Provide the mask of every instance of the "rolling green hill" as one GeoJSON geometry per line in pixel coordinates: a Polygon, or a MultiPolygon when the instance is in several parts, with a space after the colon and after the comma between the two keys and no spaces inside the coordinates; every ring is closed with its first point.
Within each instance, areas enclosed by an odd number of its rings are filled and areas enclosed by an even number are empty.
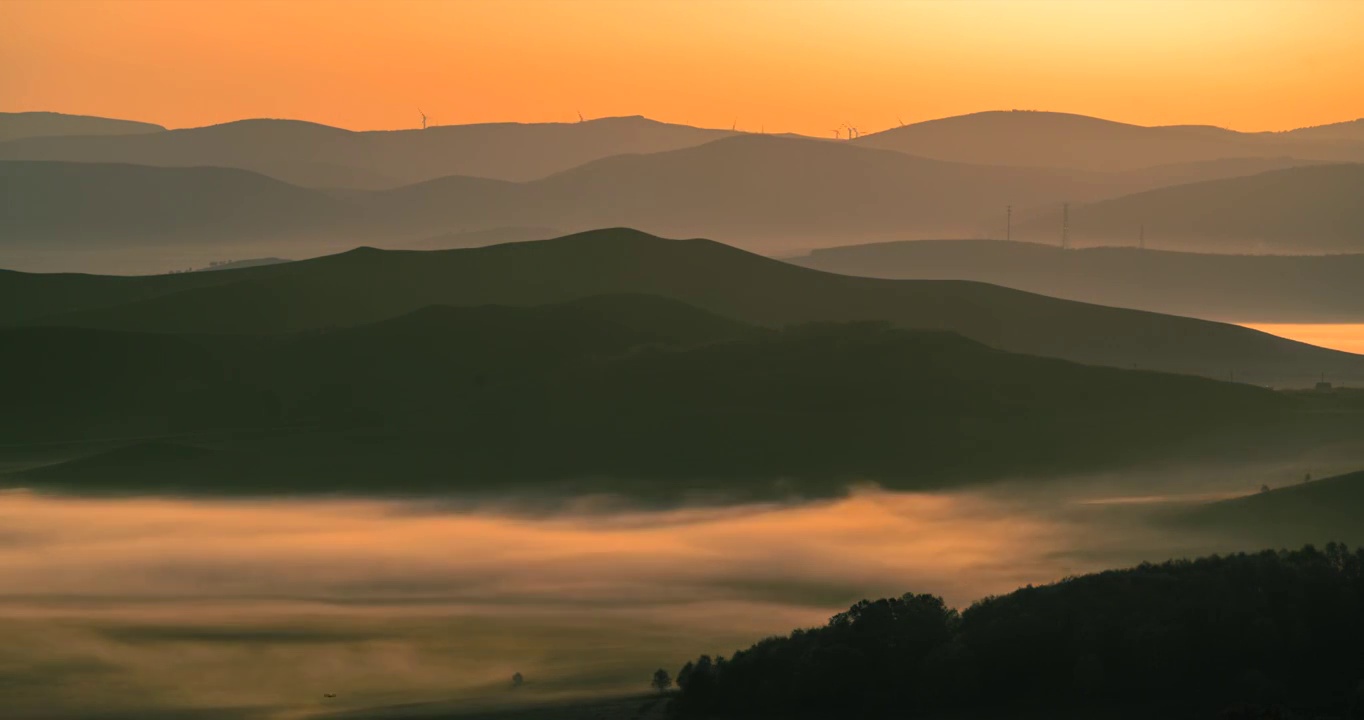
{"type": "Polygon", "coordinates": [[[0,297],[9,298],[7,322],[174,333],[280,333],[372,323],[432,305],[537,305],[603,294],[642,293],[671,298],[741,322],[771,327],[808,322],[882,320],[904,328],[951,331],[998,349],[1094,364],[1195,374],[1282,386],[1311,385],[1323,371],[1342,382],[1364,380],[1364,358],[1305,345],[1234,326],[1060,300],[973,282],[884,280],[849,277],[800,268],[705,240],[667,241],[628,229],[593,231],[553,240],[434,252],[359,250],[306,261],[217,273],[196,273],[193,281],[159,278],[113,280],[83,276],[0,275],[0,297]],[[54,304],[80,302],[70,312],[54,312],[54,304]]]}
{"type": "Polygon", "coordinates": [[[168,489],[241,492],[487,490],[511,484],[561,482],[642,493],[706,489],[740,495],[783,491],[834,492],[850,481],[874,479],[896,487],[937,486],[982,478],[1120,465],[1256,442],[1293,419],[1293,403],[1267,390],[1191,377],[1094,367],[1001,352],[949,333],[896,330],[880,324],[816,324],[775,331],[744,325],[668,299],[630,295],[587,298],[539,307],[430,307],[376,323],[330,331],[271,336],[180,335],[63,328],[0,329],[3,364],[0,387],[8,401],[0,432],[11,444],[163,437],[166,441],[30,471],[10,482],[103,489],[168,489]]]}

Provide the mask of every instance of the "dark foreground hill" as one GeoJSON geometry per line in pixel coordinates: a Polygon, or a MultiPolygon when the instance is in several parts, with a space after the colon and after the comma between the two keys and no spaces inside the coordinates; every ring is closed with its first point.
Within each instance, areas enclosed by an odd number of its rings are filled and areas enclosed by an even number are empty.
{"type": "MultiPolygon", "coordinates": [[[[1276,170],[1253,175],[1170,186],[1069,208],[1070,238],[1073,244],[1136,244],[1143,231],[1147,246],[1165,249],[1297,253],[1320,252],[1357,252],[1364,248],[1364,204],[1359,201],[1364,192],[1364,164],[1334,164],[1276,170]]],[[[1061,222],[1061,208],[1057,207],[1015,228],[1014,238],[1032,241],[1050,241],[1057,237],[1061,222]]]]}
{"type": "Polygon", "coordinates": [[[486,491],[526,481],[594,483],[636,494],[708,489],[735,495],[776,492],[833,493],[855,480],[876,479],[896,488],[942,485],[987,477],[1112,466],[1205,451],[1243,451],[1294,428],[1295,406],[1281,395],[1252,387],[1175,375],[1082,366],[1062,361],[1004,353],[948,333],[895,330],[877,324],[825,324],[774,331],[737,323],[670,300],[644,296],[608,296],[538,307],[429,308],[378,323],[331,331],[277,336],[176,335],[67,328],[19,328],[0,331],[0,391],[7,398],[0,433],[9,443],[98,442],[158,436],[167,440],[33,470],[9,483],[110,490],[160,488],[217,492],[366,491],[486,491]]]}
{"type": "Polygon", "coordinates": [[[1364,322],[1364,255],[1297,256],[1196,254],[1121,247],[1084,248],[1066,251],[1054,245],[988,240],[899,241],[895,242],[821,249],[787,261],[809,268],[863,277],[973,280],[1084,302],[1234,322],[1333,323],[1364,322]]]}
{"type": "Polygon", "coordinates": [[[928,594],[861,602],[832,618],[826,626],[765,640],[728,658],[703,656],[676,675],[682,690],[674,705],[683,718],[809,717],[902,718],[906,717],[1233,718],[1351,717],[1364,706],[1364,599],[1364,553],[1333,544],[1323,551],[1272,552],[1169,562],[1083,576],[979,601],[959,614],[928,594]]]}
{"type": "Polygon", "coordinates": [[[102,278],[97,276],[0,274],[0,322],[178,333],[279,333],[371,323],[433,305],[537,305],[603,294],[637,293],[664,296],[746,323],[772,327],[798,323],[879,320],[904,328],[949,331],[1002,350],[1100,365],[1168,371],[1282,386],[1311,385],[1323,372],[1343,382],[1364,381],[1364,358],[1305,345],[1234,326],[1065,301],[972,282],[884,280],[848,277],[800,268],[705,240],[667,241],[628,229],[595,231],[553,240],[434,252],[359,250],[324,258],[226,272],[140,278],[102,278]]]}
{"type": "Polygon", "coordinates": [[[164,127],[148,123],[91,116],[46,112],[0,112],[0,143],[16,139],[61,136],[103,136],[145,134],[164,132],[164,127]]]}

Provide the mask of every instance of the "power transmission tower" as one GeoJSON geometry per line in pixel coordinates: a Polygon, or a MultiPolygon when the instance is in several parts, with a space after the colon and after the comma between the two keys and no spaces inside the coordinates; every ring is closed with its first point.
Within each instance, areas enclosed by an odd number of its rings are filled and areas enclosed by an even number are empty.
{"type": "Polygon", "coordinates": [[[1012,209],[1012,205],[1006,205],[1006,215],[1007,219],[1006,224],[1006,240],[1011,241],[1011,227],[1012,209]]]}

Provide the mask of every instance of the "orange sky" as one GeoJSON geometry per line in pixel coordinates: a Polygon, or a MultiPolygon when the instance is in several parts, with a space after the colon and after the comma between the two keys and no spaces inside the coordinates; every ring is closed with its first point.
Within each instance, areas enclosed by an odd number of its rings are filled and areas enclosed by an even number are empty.
{"type": "Polygon", "coordinates": [[[865,0],[406,0],[151,0],[91,2],[86,0],[0,0],[0,110],[49,110],[142,119],[173,127],[196,126],[245,117],[292,117],[357,129],[412,127],[420,105],[437,124],[509,120],[545,122],[630,113],[703,126],[824,134],[846,120],[866,131],[908,122],[987,109],[1029,108],[1076,112],[1143,124],[1206,123],[1246,130],[1284,129],[1364,117],[1364,3],[1351,0],[907,0],[896,2],[865,0]]]}

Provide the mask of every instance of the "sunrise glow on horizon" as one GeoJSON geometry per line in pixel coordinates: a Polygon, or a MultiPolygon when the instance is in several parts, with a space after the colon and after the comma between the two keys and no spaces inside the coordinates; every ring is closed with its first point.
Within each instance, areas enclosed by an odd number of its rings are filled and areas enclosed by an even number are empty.
{"type": "Polygon", "coordinates": [[[846,121],[870,132],[910,122],[985,110],[1018,108],[1071,112],[1145,125],[1208,124],[1249,131],[1286,129],[1344,121],[1362,116],[1359,72],[1364,56],[1355,36],[1364,24],[1364,4],[1331,0],[1259,1],[1080,2],[1076,0],[711,2],[593,0],[571,3],[555,0],[420,2],[112,2],[7,0],[0,8],[7,41],[0,47],[0,111],[44,110],[127,118],[186,128],[250,117],[294,117],[358,130],[413,127],[420,106],[437,125],[501,121],[539,122],[638,114],[663,121],[755,131],[824,135],[846,121]]]}

